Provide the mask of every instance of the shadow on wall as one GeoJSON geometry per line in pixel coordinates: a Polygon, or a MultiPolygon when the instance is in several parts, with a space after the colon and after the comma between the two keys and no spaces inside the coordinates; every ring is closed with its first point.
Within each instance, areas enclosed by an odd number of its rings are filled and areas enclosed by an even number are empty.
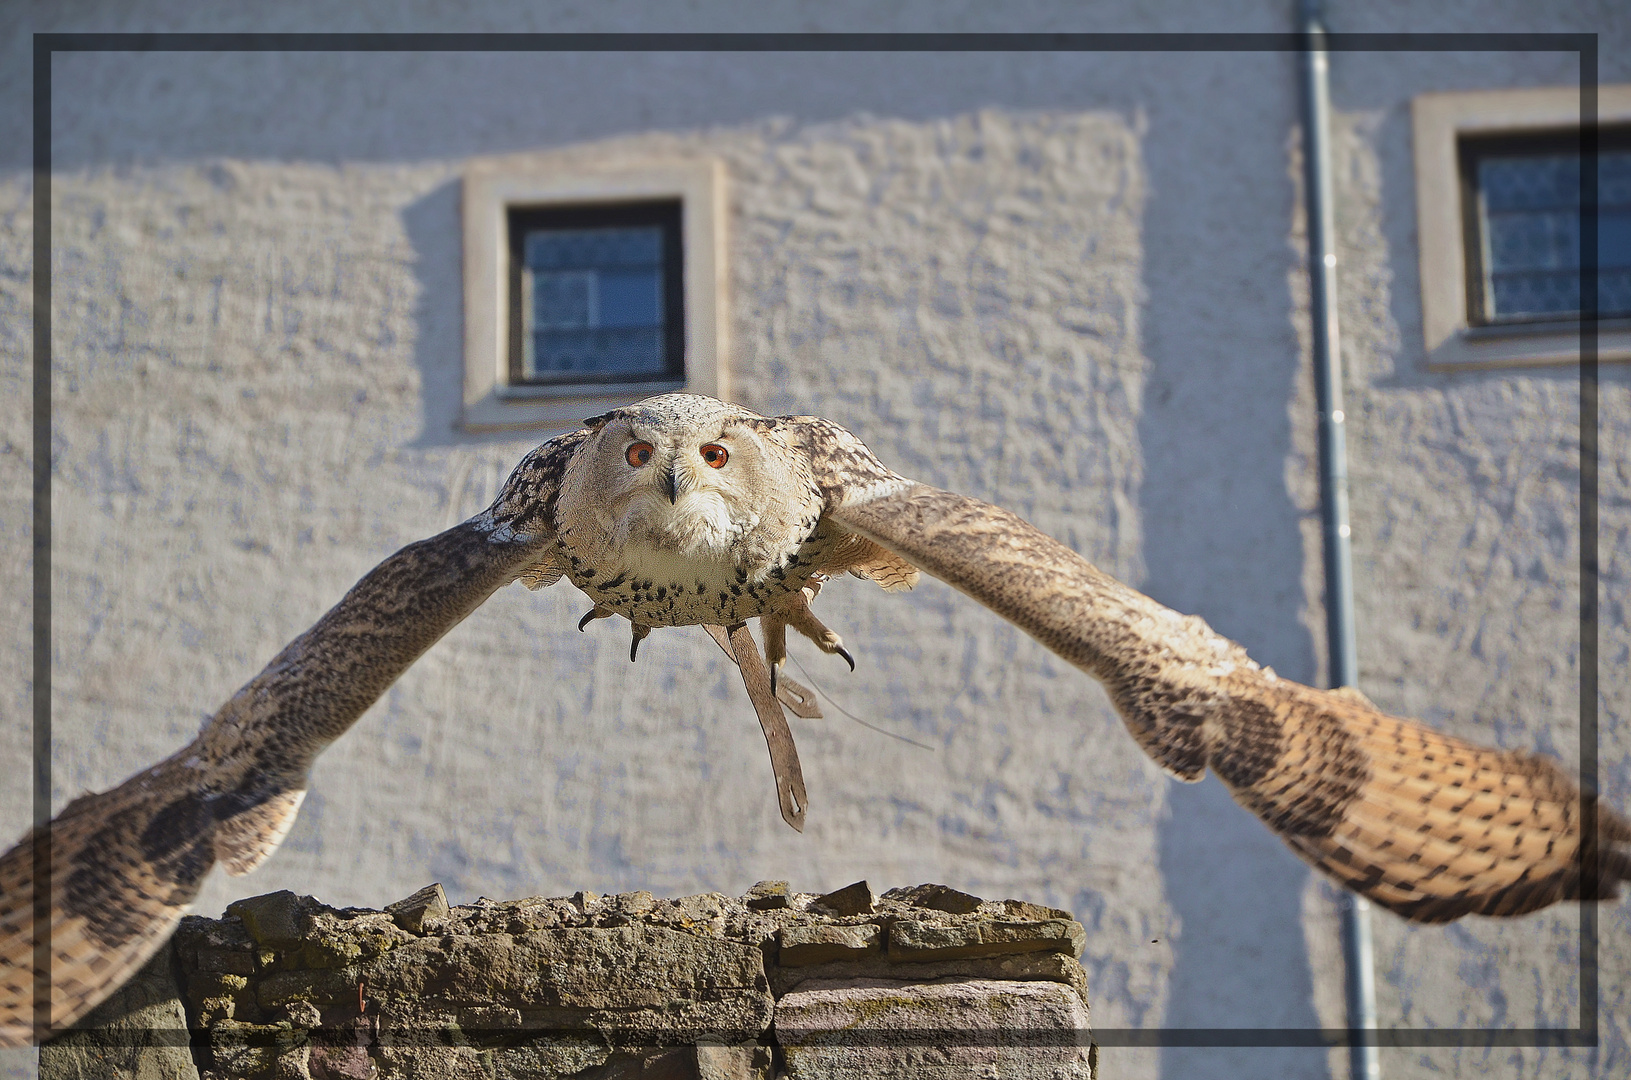
{"type": "MultiPolygon", "coordinates": [[[[1273,80],[1235,82],[1248,99],[1234,104],[1260,120],[1248,129],[1210,123],[1204,111],[1172,113],[1145,144],[1152,196],[1144,217],[1146,306],[1143,351],[1153,364],[1138,428],[1146,465],[1139,503],[1144,522],[1145,591],[1165,604],[1201,617],[1288,677],[1307,682],[1316,673],[1312,643],[1302,620],[1304,555],[1297,510],[1286,488],[1286,462],[1293,449],[1289,414],[1299,354],[1285,304],[1288,253],[1281,228],[1294,198],[1290,185],[1260,182],[1282,160],[1293,107],[1273,80]],[[1265,167],[1223,177],[1194,167],[1196,160],[1259,159],[1265,167]]],[[[1159,826],[1159,864],[1169,902],[1180,920],[1163,1026],[1318,1028],[1302,907],[1309,871],[1211,777],[1197,785],[1169,783],[1169,814],[1159,826]]],[[[1161,1076],[1329,1076],[1324,1049],[1234,1050],[1171,1048],[1161,1054],[1161,1076]]]]}
{"type": "Polygon", "coordinates": [[[421,420],[419,433],[408,446],[419,449],[459,445],[464,446],[516,441],[517,432],[470,433],[460,427],[464,372],[462,246],[460,215],[461,180],[455,178],[437,186],[402,212],[403,227],[414,254],[419,290],[413,317],[416,334],[413,359],[421,377],[421,420]]]}
{"type": "MultiPolygon", "coordinates": [[[[1171,818],[1161,826],[1158,858],[1181,929],[1174,944],[1165,1027],[1277,1027],[1313,1029],[1321,1026],[1313,1005],[1314,988],[1304,932],[1302,895],[1310,872],[1283,849],[1282,843],[1235,804],[1221,782],[1210,776],[1198,785],[1170,782],[1171,818]]],[[[1204,1076],[1329,1077],[1328,1054],[1323,1048],[1179,1048],[1163,1049],[1161,1077],[1175,1080],[1204,1076]]]]}

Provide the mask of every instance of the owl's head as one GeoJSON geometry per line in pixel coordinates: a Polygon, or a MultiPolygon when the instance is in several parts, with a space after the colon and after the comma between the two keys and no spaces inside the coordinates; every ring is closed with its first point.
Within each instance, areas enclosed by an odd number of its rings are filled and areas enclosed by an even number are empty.
{"type": "Polygon", "coordinates": [[[565,482],[582,495],[568,503],[595,507],[596,525],[613,546],[647,546],[688,556],[720,556],[773,538],[762,535],[769,528],[778,547],[784,544],[793,520],[809,516],[796,495],[809,487],[799,481],[796,458],[774,434],[775,421],[731,404],[704,397],[669,393],[586,420],[592,431],[565,482]]]}

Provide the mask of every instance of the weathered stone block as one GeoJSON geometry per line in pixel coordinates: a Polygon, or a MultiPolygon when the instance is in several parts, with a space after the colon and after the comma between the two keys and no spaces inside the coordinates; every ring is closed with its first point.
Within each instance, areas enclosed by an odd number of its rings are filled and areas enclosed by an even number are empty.
{"type": "Polygon", "coordinates": [[[1054,919],[1072,921],[1073,917],[1071,912],[1012,899],[1006,899],[999,901],[986,901],[979,906],[978,910],[983,914],[1003,916],[1013,919],[1036,921],[1054,919]]]}
{"type": "Polygon", "coordinates": [[[847,960],[853,960],[881,953],[881,928],[873,924],[851,925],[815,925],[784,926],[778,933],[778,964],[793,967],[847,960]]]}
{"type": "MultiPolygon", "coordinates": [[[[374,1025],[370,1020],[360,1017],[348,1022],[336,1023],[314,1033],[308,1051],[307,1066],[311,1080],[380,1080],[379,1067],[368,1051],[374,1042],[374,1025]]],[[[291,1016],[298,1016],[297,1025],[312,1028],[321,1023],[306,1006],[289,1009],[291,1016]]]]}
{"type": "Polygon", "coordinates": [[[897,921],[890,926],[887,951],[890,959],[899,962],[980,957],[1038,951],[1063,952],[1078,957],[1085,944],[1085,932],[1080,924],[1068,919],[1051,919],[1043,921],[978,919],[947,923],[910,920],[897,921]]]}
{"type": "Polygon", "coordinates": [[[396,925],[413,934],[421,934],[427,922],[439,921],[449,913],[450,909],[445,893],[440,883],[433,883],[402,900],[386,906],[384,910],[390,914],[396,925]]]}
{"type": "Polygon", "coordinates": [[[755,1044],[733,1045],[704,1041],[694,1047],[697,1080],[769,1080],[772,1069],[772,1055],[769,1047],[755,1044]]]}
{"type": "Polygon", "coordinates": [[[816,898],[815,905],[842,916],[871,914],[875,909],[877,899],[867,881],[862,880],[838,890],[833,891],[816,898]]]}
{"type": "Polygon", "coordinates": [[[306,1057],[304,1033],[296,1032],[288,1022],[266,1025],[224,1020],[211,1025],[208,1042],[214,1066],[204,1080],[216,1076],[233,1080],[284,1080],[282,1074],[299,1076],[298,1065],[306,1057]]]}
{"type": "Polygon", "coordinates": [[[291,945],[300,940],[304,927],[303,898],[288,890],[280,891],[238,901],[227,907],[226,916],[237,916],[250,937],[259,945],[275,948],[291,945]]]}
{"type": "Polygon", "coordinates": [[[176,938],[193,1021],[200,1025],[203,1080],[405,1080],[430,1076],[492,1080],[770,1080],[772,1040],[792,1036],[804,1071],[911,1067],[906,1076],[964,1075],[973,1068],[1029,1077],[1082,1075],[1077,1059],[1037,1051],[1077,1046],[1076,1032],[1086,1028],[1084,977],[1075,958],[1083,932],[1065,913],[1016,901],[985,901],[936,884],[874,896],[865,881],[817,898],[772,881],[738,900],[715,893],[657,901],[648,892],[478,902],[446,910],[434,885],[381,912],[330,907],[287,892],[240,902],[223,921],[187,920],[176,938]],[[848,999],[849,1020],[828,1000],[798,996],[844,986],[889,992],[848,999]],[[869,1040],[858,1049],[891,1054],[854,1057],[856,1031],[869,1040]],[[975,1033],[942,1047],[947,1032],[975,1033]]]}
{"type": "Polygon", "coordinates": [[[861,983],[810,984],[781,998],[777,1008],[776,1031],[785,1056],[788,1080],[856,1080],[884,1075],[899,1080],[946,1080],[976,1076],[997,1076],[1019,1080],[1092,1079],[1092,1048],[1086,1007],[1070,988],[1052,983],[973,980],[927,983],[868,980],[861,983]]]}
{"type": "Polygon", "coordinates": [[[772,992],[779,999],[788,992],[817,984],[815,980],[846,981],[873,979],[931,982],[940,980],[980,978],[1004,981],[1051,981],[1072,987],[1083,1002],[1090,1002],[1084,970],[1075,958],[1063,953],[1030,952],[1018,954],[916,962],[907,966],[889,959],[881,953],[856,960],[838,961],[802,967],[777,966],[772,975],[772,992]]]}
{"type": "Polygon", "coordinates": [[[239,919],[214,920],[195,916],[186,916],[181,921],[174,939],[174,948],[180,970],[189,975],[198,972],[224,973],[248,975],[255,971],[255,945],[239,919]]]}
{"type": "Polygon", "coordinates": [[[924,884],[915,887],[891,889],[883,895],[885,900],[892,900],[911,906],[936,910],[952,914],[967,914],[976,911],[983,902],[981,898],[940,884],[924,884]]]}
{"type": "Polygon", "coordinates": [[[252,983],[257,1004],[265,1009],[274,1009],[299,1001],[310,1002],[322,1008],[355,1001],[360,980],[359,973],[354,969],[320,969],[276,971],[265,975],[252,983]]]}
{"type": "Polygon", "coordinates": [[[605,1064],[611,1053],[603,1040],[590,1037],[559,1036],[535,1040],[524,1046],[497,1048],[490,1052],[494,1080],[554,1080],[558,1077],[575,1077],[587,1070],[605,1064]]]}
{"type": "Polygon", "coordinates": [[[377,1063],[379,1080],[491,1080],[492,1072],[489,1068],[490,1057],[475,1047],[401,1044],[392,1043],[378,1046],[374,1051],[377,1063]]]}
{"type": "Polygon", "coordinates": [[[425,939],[400,947],[367,970],[369,992],[383,997],[460,1006],[504,1006],[568,1030],[591,1029],[618,1033],[649,1046],[666,1038],[681,1042],[708,1033],[752,1039],[767,1025],[773,1005],[758,946],[641,923],[609,928],[587,927],[525,934],[425,939]]]}
{"type": "Polygon", "coordinates": [[[644,889],[631,893],[614,895],[605,899],[596,918],[598,925],[609,927],[625,925],[639,920],[652,910],[656,902],[652,894],[644,889]]]}
{"type": "Polygon", "coordinates": [[[788,883],[783,880],[766,880],[758,882],[744,894],[743,901],[750,910],[774,910],[788,907],[788,883]]]}

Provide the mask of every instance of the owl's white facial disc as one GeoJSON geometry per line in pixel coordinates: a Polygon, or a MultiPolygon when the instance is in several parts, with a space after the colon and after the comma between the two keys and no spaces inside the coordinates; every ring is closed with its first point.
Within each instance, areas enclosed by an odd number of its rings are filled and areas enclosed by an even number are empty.
{"type": "Polygon", "coordinates": [[[725,492],[690,474],[684,450],[674,452],[635,487],[610,533],[619,546],[642,545],[691,557],[724,557],[746,527],[735,520],[725,492]],[[672,502],[666,489],[671,482],[675,490],[672,502]],[[672,470],[672,481],[661,472],[664,468],[672,470]]]}
{"type": "Polygon", "coordinates": [[[774,437],[774,422],[713,399],[670,394],[615,411],[594,431],[563,479],[558,539],[573,582],[598,602],[643,625],[728,624],[758,615],[801,585],[832,538],[818,533],[820,494],[800,467],[801,458],[774,437]]]}
{"type": "Polygon", "coordinates": [[[706,561],[728,560],[733,549],[759,520],[739,480],[754,454],[744,452],[740,439],[708,429],[670,434],[636,423],[618,425],[602,434],[606,451],[616,451],[614,470],[621,469],[623,482],[606,505],[606,531],[616,546],[623,549],[644,548],[653,552],[706,561]]]}

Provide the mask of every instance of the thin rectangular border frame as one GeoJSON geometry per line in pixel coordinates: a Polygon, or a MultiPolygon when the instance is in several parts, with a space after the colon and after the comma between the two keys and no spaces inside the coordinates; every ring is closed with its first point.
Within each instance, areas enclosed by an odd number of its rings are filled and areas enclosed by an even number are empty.
{"type": "MultiPolygon", "coordinates": [[[[345,33],[36,33],[33,37],[33,534],[33,817],[37,828],[51,819],[51,495],[52,463],[51,328],[51,66],[55,52],[1248,52],[1303,52],[1311,43],[1300,32],[1277,33],[988,34],[606,33],[569,34],[345,33]]],[[[1393,1028],[1357,1031],[1346,1028],[1210,1028],[1090,1029],[1091,1040],[1101,1046],[1165,1047],[1342,1047],[1363,1043],[1398,1048],[1471,1047],[1596,1047],[1599,1042],[1599,929],[1596,903],[1580,901],[1580,1027],[1507,1029],[1393,1028]]],[[[1582,169],[1582,290],[1589,300],[1580,322],[1580,742],[1578,775],[1583,799],[1598,791],[1598,616],[1599,612],[1597,232],[1596,223],[1597,169],[1582,169]]],[[[1595,163],[1599,50],[1597,33],[1338,33],[1323,36],[1326,52],[1574,52],[1579,60],[1581,154],[1595,163]]],[[[47,831],[34,851],[34,924],[50,926],[50,845],[47,831]]],[[[35,940],[36,1020],[49,1019],[50,943],[48,934],[35,940]]],[[[1581,814],[1585,883],[1594,884],[1597,841],[1595,814],[1581,814]]],[[[947,1032],[934,1032],[934,1043],[945,1045],[947,1032]]]]}

